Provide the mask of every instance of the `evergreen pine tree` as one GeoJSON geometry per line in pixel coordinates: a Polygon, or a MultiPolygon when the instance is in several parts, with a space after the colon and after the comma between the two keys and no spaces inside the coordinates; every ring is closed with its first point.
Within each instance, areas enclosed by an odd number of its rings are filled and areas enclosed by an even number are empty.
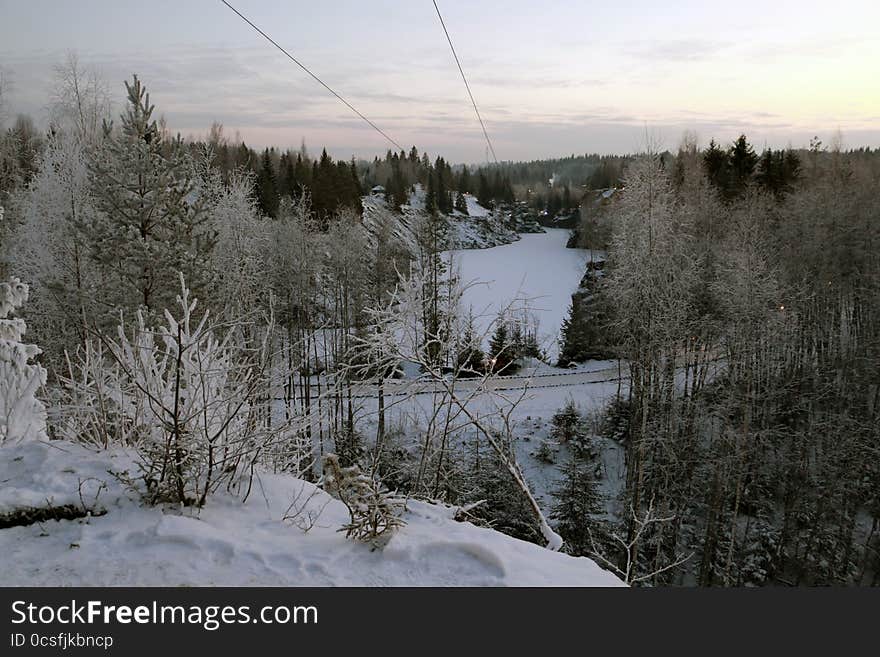
{"type": "Polygon", "coordinates": [[[392,202],[395,210],[399,209],[408,202],[407,188],[406,181],[401,170],[396,153],[395,155],[391,186],[392,202]]]}
{"type": "Polygon", "coordinates": [[[512,357],[517,360],[523,356],[524,346],[524,334],[522,326],[519,321],[514,321],[510,339],[512,346],[512,357]]]}
{"type": "Polygon", "coordinates": [[[393,208],[393,196],[392,192],[393,180],[390,176],[386,181],[384,188],[384,200],[387,205],[393,208]]]}
{"type": "Polygon", "coordinates": [[[525,357],[539,359],[543,359],[544,355],[539,345],[536,332],[535,330],[527,330],[525,333],[521,350],[522,357],[525,357]]]}
{"type": "Polygon", "coordinates": [[[757,168],[755,178],[756,183],[769,192],[774,194],[778,193],[781,182],[780,177],[780,163],[777,159],[776,154],[770,149],[766,149],[762,154],[757,164],[757,168]]]}
{"type": "Polygon", "coordinates": [[[145,89],[135,75],[131,84],[126,83],[127,107],[122,117],[122,131],[115,133],[111,124],[105,124],[105,140],[90,164],[97,217],[83,227],[87,243],[91,245],[91,255],[106,275],[102,295],[109,312],[105,319],[114,327],[119,320],[114,308],[132,310],[141,306],[154,314],[172,306],[179,290],[178,271],[183,273],[195,296],[206,298],[204,291],[212,276],[210,268],[204,266],[217,238],[210,228],[203,205],[194,189],[190,160],[180,144],[170,144],[165,156],[158,126],[152,118],[153,108],[145,89]]]}
{"type": "Polygon", "coordinates": [[[312,208],[319,221],[319,227],[326,232],[330,217],[338,205],[338,197],[335,189],[336,169],[330,157],[324,149],[319,160],[313,164],[311,191],[312,208]]]}
{"type": "Polygon", "coordinates": [[[278,171],[278,183],[277,187],[279,198],[285,198],[291,196],[291,189],[293,182],[293,164],[286,152],[280,155],[278,171]]]}

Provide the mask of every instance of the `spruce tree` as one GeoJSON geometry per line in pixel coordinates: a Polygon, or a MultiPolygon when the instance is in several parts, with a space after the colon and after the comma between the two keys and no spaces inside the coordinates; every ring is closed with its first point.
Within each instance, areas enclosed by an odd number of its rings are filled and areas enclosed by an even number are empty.
{"type": "Polygon", "coordinates": [[[311,187],[311,170],[308,164],[308,160],[303,159],[301,152],[297,157],[294,167],[294,176],[295,184],[291,191],[295,195],[299,196],[311,187]]]}
{"type": "Polygon", "coordinates": [[[466,198],[460,190],[455,197],[454,209],[462,214],[467,216],[469,214],[467,206],[466,198]]]}
{"type": "Polygon", "coordinates": [[[468,193],[472,192],[472,186],[470,174],[468,167],[465,164],[462,168],[457,187],[460,193],[468,193]]]}
{"type": "Polygon", "coordinates": [[[585,310],[585,303],[579,295],[573,295],[567,314],[561,326],[560,353],[559,351],[558,366],[566,367],[573,363],[583,362],[588,359],[592,346],[589,333],[589,318],[585,310]]]}
{"type": "Polygon", "coordinates": [[[556,529],[565,541],[564,549],[571,554],[577,556],[590,555],[594,550],[593,544],[601,545],[605,533],[602,521],[596,517],[602,512],[602,499],[592,467],[573,456],[562,467],[562,478],[555,489],[551,491],[554,502],[551,508],[550,518],[556,521],[556,529]]]}
{"type": "Polygon", "coordinates": [[[753,148],[748,142],[745,135],[741,135],[734,143],[730,150],[729,160],[731,176],[729,194],[734,197],[742,194],[751,182],[753,177],[758,160],[753,148]]]}
{"type": "Polygon", "coordinates": [[[278,216],[280,197],[278,189],[278,184],[269,148],[266,148],[263,153],[258,177],[257,186],[258,199],[260,208],[264,215],[274,218],[278,216]]]}
{"type": "Polygon", "coordinates": [[[408,202],[407,187],[406,182],[395,154],[391,184],[391,188],[392,202],[395,210],[399,210],[404,205],[408,202]]]}
{"type": "Polygon", "coordinates": [[[580,411],[572,398],[569,398],[564,406],[555,413],[552,418],[552,435],[558,442],[567,444],[578,458],[584,459],[590,457],[593,453],[592,442],[580,411]]]}
{"type": "Polygon", "coordinates": [[[457,356],[457,363],[460,377],[465,378],[478,376],[483,373],[485,366],[485,355],[480,345],[474,326],[473,316],[470,315],[462,337],[462,345],[457,356]]]}
{"type": "Polygon", "coordinates": [[[544,359],[545,357],[538,342],[537,335],[535,330],[527,330],[525,333],[521,350],[521,355],[524,357],[539,359],[544,359]]]}
{"type": "Polygon", "coordinates": [[[510,339],[512,346],[512,357],[517,360],[523,356],[524,346],[524,336],[523,329],[519,321],[514,321],[510,339]]]}
{"type": "Polygon", "coordinates": [[[730,181],[730,166],[727,152],[719,147],[713,139],[703,156],[703,164],[708,179],[723,197],[728,196],[730,181]]]}
{"type": "Polygon", "coordinates": [[[288,152],[282,155],[280,167],[281,173],[281,182],[279,186],[280,195],[289,198],[297,196],[299,192],[295,166],[294,161],[288,152]]]}
{"type": "Polygon", "coordinates": [[[425,210],[429,213],[434,213],[438,211],[437,198],[437,193],[435,181],[436,177],[433,172],[429,172],[425,199],[425,210]]]}
{"type": "Polygon", "coordinates": [[[495,330],[490,341],[490,365],[493,372],[511,374],[515,369],[515,349],[510,336],[506,320],[504,316],[499,316],[496,325],[495,330]]]}
{"type": "Polygon", "coordinates": [[[478,202],[485,208],[492,208],[492,194],[488,180],[482,170],[479,175],[479,179],[477,197],[478,202]]]}

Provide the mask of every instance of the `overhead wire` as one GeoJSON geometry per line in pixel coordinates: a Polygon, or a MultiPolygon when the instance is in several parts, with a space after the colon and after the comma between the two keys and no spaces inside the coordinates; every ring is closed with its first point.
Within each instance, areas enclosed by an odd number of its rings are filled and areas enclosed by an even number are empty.
{"type": "Polygon", "coordinates": [[[456,51],[436,0],[432,0],[435,9],[441,25],[445,34],[454,58],[477,117],[489,149],[496,164],[498,164],[498,160],[494,148],[490,139],[483,120],[456,51]]]}
{"type": "Polygon", "coordinates": [[[383,130],[358,110],[348,101],[327,84],[307,67],[233,6],[225,0],[220,1],[236,14],[262,36],[273,45],[347,107],[389,142],[402,152],[406,150],[383,130]]]}

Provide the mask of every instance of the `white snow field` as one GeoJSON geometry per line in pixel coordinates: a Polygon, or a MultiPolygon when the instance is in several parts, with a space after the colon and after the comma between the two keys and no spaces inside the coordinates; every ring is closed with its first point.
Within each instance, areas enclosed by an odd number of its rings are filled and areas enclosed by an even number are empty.
{"type": "Polygon", "coordinates": [[[77,444],[55,441],[22,443],[0,446],[0,516],[27,506],[71,505],[105,511],[105,515],[11,527],[0,530],[0,550],[6,567],[0,569],[0,586],[44,585],[87,586],[117,585],[420,586],[622,586],[622,582],[589,559],[572,557],[453,519],[454,509],[410,500],[404,516],[406,523],[381,550],[347,539],[337,530],[348,518],[344,505],[311,484],[285,475],[259,474],[246,502],[228,493],[217,493],[202,510],[147,508],[110,472],[135,471],[131,456],[123,451],[93,452],[77,444]],[[297,523],[283,519],[293,501],[304,506],[297,523]],[[319,515],[311,528],[304,532],[304,521],[309,511],[319,515]]]}
{"type": "MultiPolygon", "coordinates": [[[[547,229],[547,233],[522,235],[520,240],[513,243],[482,250],[460,250],[450,251],[453,267],[459,270],[462,283],[468,286],[464,299],[465,313],[469,306],[475,317],[478,333],[484,333],[500,311],[511,305],[515,312],[527,306],[530,321],[537,320],[539,342],[552,361],[557,357],[559,329],[567,313],[571,295],[578,288],[591,252],[586,250],[564,248],[571,232],[565,229],[547,229]]],[[[601,254],[595,252],[592,257],[601,258],[601,254]]]]}

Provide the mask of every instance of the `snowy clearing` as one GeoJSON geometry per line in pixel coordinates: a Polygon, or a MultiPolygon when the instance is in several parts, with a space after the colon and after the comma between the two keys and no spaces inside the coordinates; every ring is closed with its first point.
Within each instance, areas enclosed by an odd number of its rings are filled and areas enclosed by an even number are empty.
{"type": "MultiPolygon", "coordinates": [[[[469,285],[464,298],[465,311],[469,305],[475,317],[478,332],[484,332],[500,311],[513,303],[513,309],[528,307],[530,323],[537,319],[539,341],[551,360],[555,360],[558,350],[558,333],[569,306],[571,294],[577,290],[584,273],[586,261],[592,254],[587,250],[565,248],[571,232],[565,229],[548,229],[546,233],[522,235],[520,240],[514,243],[481,250],[458,250],[450,252],[453,264],[460,272],[462,284],[469,285]]],[[[593,257],[602,257],[594,252],[593,257]]]]}

